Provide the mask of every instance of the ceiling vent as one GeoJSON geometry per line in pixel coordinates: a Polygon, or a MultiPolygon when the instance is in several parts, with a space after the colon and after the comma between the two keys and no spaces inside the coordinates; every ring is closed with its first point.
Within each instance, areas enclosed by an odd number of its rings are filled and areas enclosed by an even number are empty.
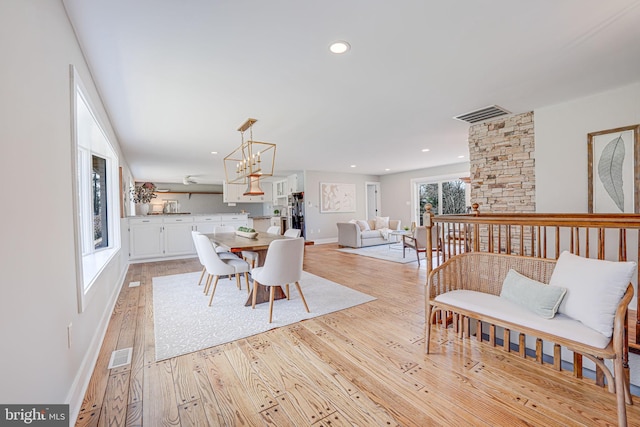
{"type": "Polygon", "coordinates": [[[502,108],[496,105],[485,107],[468,113],[456,116],[453,118],[455,119],[463,121],[470,123],[476,123],[480,122],[497,117],[505,115],[511,114],[511,112],[502,108]]]}

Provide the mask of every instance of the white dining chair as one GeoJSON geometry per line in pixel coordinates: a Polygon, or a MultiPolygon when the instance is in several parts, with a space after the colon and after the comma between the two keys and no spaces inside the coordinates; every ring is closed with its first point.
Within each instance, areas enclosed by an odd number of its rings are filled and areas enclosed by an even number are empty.
{"type": "Polygon", "coordinates": [[[252,295],[252,308],[255,308],[256,302],[257,290],[259,285],[270,287],[269,312],[269,324],[272,320],[273,306],[276,286],[286,286],[286,291],[287,299],[290,299],[289,284],[294,282],[300,295],[306,311],[309,312],[308,306],[301,289],[299,281],[301,280],[303,264],[304,248],[304,239],[300,238],[293,238],[291,239],[285,239],[275,240],[270,243],[265,260],[264,265],[253,269],[251,274],[254,281],[252,295]]]}
{"type": "MultiPolygon", "coordinates": [[[[250,251],[242,251],[242,258],[250,264],[251,268],[255,267],[259,260],[259,256],[258,252],[250,251]]],[[[265,231],[269,234],[280,235],[280,226],[271,226],[265,231]]]]}
{"type": "Polygon", "coordinates": [[[195,236],[205,268],[208,274],[207,281],[205,286],[204,293],[208,294],[211,283],[215,276],[215,280],[208,305],[211,306],[217,285],[220,276],[228,276],[235,275],[237,287],[241,290],[240,274],[244,274],[245,280],[247,287],[247,292],[250,293],[250,289],[248,276],[249,268],[249,264],[237,257],[234,259],[222,259],[215,250],[212,243],[206,236],[200,234],[195,236]]]}
{"type": "Polygon", "coordinates": [[[289,237],[297,238],[301,236],[301,231],[300,229],[290,228],[286,230],[283,235],[289,237]]]}
{"type": "Polygon", "coordinates": [[[202,280],[206,272],[206,268],[202,257],[199,248],[199,243],[197,239],[196,240],[196,235],[202,234],[197,231],[192,231],[192,237],[196,251],[197,256],[202,267],[202,272],[198,282],[198,286],[202,285],[202,280]]]}

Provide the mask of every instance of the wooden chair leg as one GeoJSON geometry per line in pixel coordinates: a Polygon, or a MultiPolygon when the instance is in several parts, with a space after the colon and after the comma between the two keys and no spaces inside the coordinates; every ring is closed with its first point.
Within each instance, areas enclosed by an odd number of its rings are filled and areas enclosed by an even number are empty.
{"type": "Polygon", "coordinates": [[[269,311],[269,323],[272,323],[272,319],[273,305],[275,297],[275,286],[271,286],[270,289],[269,311]]]}
{"type": "Polygon", "coordinates": [[[241,290],[240,274],[239,276],[239,274],[235,274],[237,288],[240,290],[241,290]]]}
{"type": "Polygon", "coordinates": [[[433,314],[432,313],[433,308],[432,308],[431,304],[427,303],[426,306],[426,310],[427,310],[426,314],[425,335],[425,353],[429,355],[430,345],[430,334],[433,314]]]}
{"type": "Polygon", "coordinates": [[[203,268],[198,284],[199,287],[202,283],[202,281],[206,272],[206,267],[203,267],[203,268]]]}
{"type": "Polygon", "coordinates": [[[290,291],[289,284],[286,284],[286,292],[287,300],[290,300],[290,291]]]}
{"type": "Polygon", "coordinates": [[[614,373],[615,391],[617,400],[617,404],[618,426],[627,426],[627,421],[626,406],[625,377],[622,358],[617,357],[614,360],[614,373]]]}
{"type": "Polygon", "coordinates": [[[417,243],[416,245],[416,249],[415,247],[416,254],[418,265],[419,266],[420,266],[420,262],[419,253],[420,253],[417,247],[417,243]]]}
{"type": "Polygon", "coordinates": [[[212,304],[212,302],[215,292],[219,278],[219,276],[215,276],[215,282],[214,282],[212,291],[209,303],[209,306],[213,305],[212,304]]]}
{"type": "Polygon", "coordinates": [[[208,292],[210,287],[211,281],[213,276],[212,275],[208,275],[205,286],[203,292],[206,295],[208,295],[208,292]]]}
{"type": "MultiPolygon", "coordinates": [[[[301,289],[299,282],[295,282],[295,284],[300,295],[303,303],[307,312],[311,312],[310,311],[301,289]]],[[[288,285],[287,286],[288,288],[288,285]]]]}
{"type": "Polygon", "coordinates": [[[249,296],[250,293],[250,287],[249,283],[248,272],[245,272],[244,275],[247,288],[247,292],[249,296]]]}

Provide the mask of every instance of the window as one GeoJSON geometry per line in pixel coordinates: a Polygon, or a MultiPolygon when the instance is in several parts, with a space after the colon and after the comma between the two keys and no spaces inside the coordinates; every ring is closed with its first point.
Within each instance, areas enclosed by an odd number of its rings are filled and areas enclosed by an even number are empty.
{"type": "Polygon", "coordinates": [[[423,217],[427,204],[432,204],[432,211],[435,215],[467,213],[469,202],[468,186],[460,179],[448,179],[444,180],[433,180],[435,181],[420,180],[415,182],[417,197],[416,209],[417,225],[423,225],[423,217]]]}
{"type": "Polygon", "coordinates": [[[118,158],[96,115],[83,85],[74,69],[72,75],[74,92],[72,106],[74,163],[75,174],[74,197],[76,232],[76,244],[79,310],[82,311],[93,283],[104,267],[112,258],[120,247],[119,234],[119,190],[118,158]]]}
{"type": "Polygon", "coordinates": [[[108,241],[109,229],[108,230],[107,200],[106,159],[93,155],[92,158],[92,188],[93,222],[94,244],[94,249],[104,248],[108,247],[109,239],[108,241]]]}

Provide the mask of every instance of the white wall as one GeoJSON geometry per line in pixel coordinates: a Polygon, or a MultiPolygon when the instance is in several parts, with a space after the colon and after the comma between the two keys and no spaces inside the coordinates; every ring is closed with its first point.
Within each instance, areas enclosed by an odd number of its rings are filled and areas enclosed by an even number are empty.
{"type": "Polygon", "coordinates": [[[640,82],[632,85],[555,105],[534,110],[535,151],[536,161],[536,204],[537,212],[588,212],[587,152],[587,133],[631,125],[640,124],[640,82]]]}
{"type": "Polygon", "coordinates": [[[403,225],[410,225],[412,220],[412,213],[411,201],[413,188],[410,180],[422,178],[430,178],[446,176],[455,176],[459,177],[468,176],[470,167],[468,162],[454,164],[441,166],[382,176],[380,177],[381,187],[382,210],[385,216],[401,220],[403,225]]]}
{"type": "MultiPolygon", "coordinates": [[[[0,295],[0,337],[3,353],[0,369],[0,403],[72,403],[72,416],[93,367],[97,350],[127,263],[120,254],[109,264],[95,284],[95,295],[84,313],[78,314],[76,288],[72,199],[70,85],[69,64],[75,65],[95,105],[102,105],[60,0],[5,0],[0,3],[0,51],[3,57],[0,72],[0,139],[2,146],[0,161],[0,181],[5,184],[1,226],[2,244],[0,295]],[[67,347],[67,326],[72,323],[72,347],[67,347]]],[[[106,115],[101,108],[98,113],[103,123],[109,123],[106,115]]],[[[116,142],[113,130],[109,127],[104,131],[116,142]]],[[[130,175],[126,164],[122,164],[126,181],[130,175]]]]}
{"type": "MultiPolygon", "coordinates": [[[[345,222],[355,218],[365,218],[366,214],[365,197],[365,182],[379,182],[379,176],[342,173],[334,173],[315,171],[305,171],[304,178],[305,219],[306,239],[316,241],[337,241],[337,228],[336,223],[341,222],[345,222]],[[320,182],[355,184],[356,188],[356,211],[343,213],[320,213],[320,182]]],[[[384,200],[384,193],[381,200],[384,200]]]]}

